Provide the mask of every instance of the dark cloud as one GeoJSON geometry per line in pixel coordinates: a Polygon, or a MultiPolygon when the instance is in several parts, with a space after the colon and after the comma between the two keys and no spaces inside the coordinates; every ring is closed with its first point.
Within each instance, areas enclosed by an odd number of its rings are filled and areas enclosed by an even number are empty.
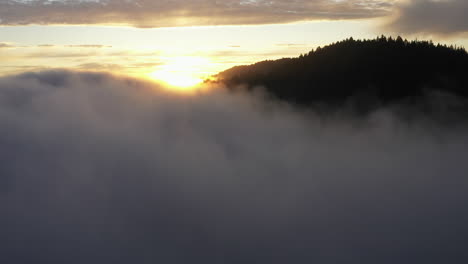
{"type": "Polygon", "coordinates": [[[468,231],[468,166],[466,162],[468,138],[466,128],[448,129],[425,120],[424,116],[410,122],[401,120],[389,109],[382,109],[364,120],[350,120],[340,115],[325,119],[246,94],[230,94],[219,88],[188,96],[173,94],[148,83],[100,74],[53,71],[0,78],[0,263],[9,263],[322,263],[465,263],[468,259],[467,243],[468,231]]]}
{"type": "Polygon", "coordinates": [[[389,25],[390,30],[407,33],[423,33],[450,34],[468,32],[468,16],[466,16],[466,10],[468,10],[468,1],[464,0],[446,0],[442,1],[430,0],[412,0],[404,4],[399,5],[396,19],[389,25]]]}
{"type": "Polygon", "coordinates": [[[385,15],[390,11],[392,0],[347,0],[343,1],[329,0],[318,0],[314,1],[296,0],[273,1],[261,0],[182,0],[164,1],[142,0],[111,0],[77,1],[66,0],[58,1],[38,0],[26,1],[8,0],[0,2],[0,15],[1,23],[5,25],[46,24],[127,24],[139,27],[155,27],[178,26],[209,25],[254,24],[279,23],[318,19],[344,19],[367,18],[385,15]]]}

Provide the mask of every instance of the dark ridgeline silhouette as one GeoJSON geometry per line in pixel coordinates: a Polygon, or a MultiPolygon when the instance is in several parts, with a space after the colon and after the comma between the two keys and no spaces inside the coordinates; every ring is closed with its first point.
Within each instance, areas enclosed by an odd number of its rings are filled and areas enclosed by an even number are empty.
{"type": "Polygon", "coordinates": [[[435,44],[431,41],[411,41],[405,40],[400,37],[395,38],[382,36],[372,40],[357,40],[350,38],[324,47],[320,47],[296,58],[285,58],[274,61],[264,61],[248,66],[238,66],[220,73],[216,76],[219,81],[225,83],[231,88],[243,84],[248,86],[250,90],[262,86],[273,96],[283,100],[305,106],[311,106],[317,103],[323,103],[333,106],[337,106],[354,98],[360,107],[366,111],[372,108],[376,103],[385,104],[403,100],[411,100],[433,91],[441,91],[468,98],[468,55],[464,48],[435,44]]]}

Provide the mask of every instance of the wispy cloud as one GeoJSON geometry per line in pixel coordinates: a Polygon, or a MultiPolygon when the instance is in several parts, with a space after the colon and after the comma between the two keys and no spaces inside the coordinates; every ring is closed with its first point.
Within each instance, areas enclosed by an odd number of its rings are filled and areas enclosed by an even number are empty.
{"type": "Polygon", "coordinates": [[[76,48],[112,48],[112,46],[108,45],[92,44],[83,44],[79,45],[65,45],[65,47],[76,48]]]}
{"type": "Polygon", "coordinates": [[[80,44],[66,45],[60,46],[62,45],[50,44],[40,44],[36,47],[43,48],[61,47],[72,48],[112,48],[112,46],[111,45],[93,44],[80,44]]]}
{"type": "Polygon", "coordinates": [[[49,48],[56,47],[56,45],[52,44],[41,44],[37,45],[37,47],[42,48],[49,48]]]}
{"type": "Polygon", "coordinates": [[[119,72],[123,74],[142,74],[142,72],[150,71],[155,67],[161,65],[161,55],[159,51],[155,50],[138,51],[125,49],[114,48],[108,45],[94,44],[58,45],[48,43],[31,46],[22,46],[10,43],[2,43],[2,60],[0,64],[0,75],[15,73],[25,70],[35,70],[44,69],[46,64],[48,67],[100,71],[110,71],[119,72]]]}
{"type": "Polygon", "coordinates": [[[11,43],[1,42],[0,43],[0,48],[11,48],[15,47],[15,45],[11,43]]]}
{"type": "Polygon", "coordinates": [[[276,44],[276,46],[283,47],[300,47],[307,46],[307,44],[301,43],[280,43],[276,44]]]}

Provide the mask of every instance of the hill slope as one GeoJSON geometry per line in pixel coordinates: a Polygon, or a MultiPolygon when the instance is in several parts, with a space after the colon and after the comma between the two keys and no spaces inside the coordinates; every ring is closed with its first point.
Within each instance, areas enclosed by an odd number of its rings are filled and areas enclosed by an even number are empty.
{"type": "Polygon", "coordinates": [[[264,61],[252,65],[234,67],[217,75],[218,80],[232,87],[242,84],[248,85],[249,89],[259,86],[264,86],[269,93],[280,99],[306,106],[316,103],[339,104],[356,97],[369,98],[380,103],[387,103],[410,98],[416,98],[430,91],[436,90],[454,94],[459,96],[468,97],[468,54],[463,48],[434,44],[430,41],[407,41],[399,37],[395,39],[382,36],[372,40],[355,40],[351,38],[312,51],[297,58],[286,58],[274,61],[264,61]]]}

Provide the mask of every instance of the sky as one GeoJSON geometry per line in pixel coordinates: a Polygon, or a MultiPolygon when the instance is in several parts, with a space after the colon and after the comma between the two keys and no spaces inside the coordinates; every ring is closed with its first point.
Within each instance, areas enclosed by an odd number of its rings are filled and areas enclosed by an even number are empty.
{"type": "Polygon", "coordinates": [[[164,1],[128,0],[1,0],[0,5],[0,74],[5,75],[27,71],[55,68],[66,68],[79,70],[105,71],[154,79],[161,79],[180,85],[190,85],[222,70],[241,64],[248,64],[263,60],[297,56],[314,48],[350,37],[359,38],[371,38],[382,34],[391,35],[401,35],[408,38],[431,39],[440,42],[464,46],[468,44],[468,20],[463,12],[468,7],[465,0],[446,0],[442,1],[422,0],[318,0],[314,1],[296,0],[274,1],[256,0],[168,0],[164,1]]]}

